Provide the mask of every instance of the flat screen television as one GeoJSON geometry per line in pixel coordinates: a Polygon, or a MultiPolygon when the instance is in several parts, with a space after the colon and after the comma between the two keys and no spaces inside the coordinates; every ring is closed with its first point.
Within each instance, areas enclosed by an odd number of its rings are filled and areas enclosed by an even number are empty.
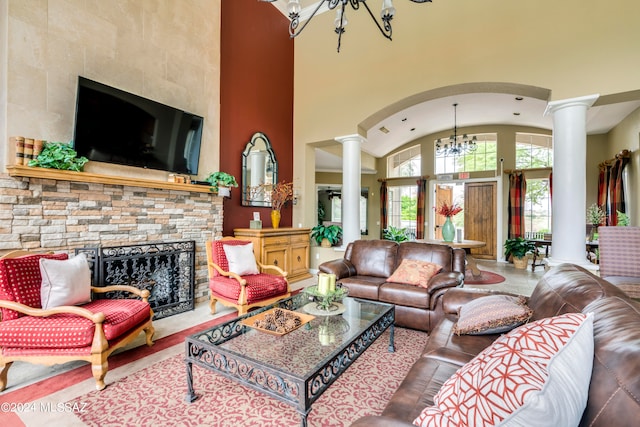
{"type": "Polygon", "coordinates": [[[74,148],[78,154],[94,161],[113,163],[194,175],[198,173],[198,169],[203,123],[201,117],[79,76],[76,108],[74,142],[74,148]]]}

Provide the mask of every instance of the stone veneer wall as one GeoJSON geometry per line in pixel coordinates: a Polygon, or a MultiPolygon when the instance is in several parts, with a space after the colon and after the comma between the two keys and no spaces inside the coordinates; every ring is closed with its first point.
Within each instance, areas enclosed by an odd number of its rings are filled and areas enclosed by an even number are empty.
{"type": "Polygon", "coordinates": [[[13,178],[0,173],[0,254],[16,249],[32,250],[41,249],[73,252],[74,248],[99,245],[112,246],[144,242],[196,240],[196,260],[195,293],[196,302],[208,298],[206,251],[205,241],[222,236],[223,210],[223,198],[206,193],[157,189],[93,183],[84,183],[32,178],[13,178]]]}

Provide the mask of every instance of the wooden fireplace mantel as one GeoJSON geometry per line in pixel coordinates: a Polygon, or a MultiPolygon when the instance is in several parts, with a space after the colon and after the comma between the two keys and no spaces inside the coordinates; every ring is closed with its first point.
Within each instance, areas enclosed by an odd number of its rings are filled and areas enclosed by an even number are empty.
{"type": "Polygon", "coordinates": [[[5,167],[11,177],[23,177],[49,179],[64,181],[129,186],[158,189],[185,191],[203,193],[211,193],[209,186],[190,184],[169,182],[140,178],[97,174],[36,167],[12,165],[5,167]]]}

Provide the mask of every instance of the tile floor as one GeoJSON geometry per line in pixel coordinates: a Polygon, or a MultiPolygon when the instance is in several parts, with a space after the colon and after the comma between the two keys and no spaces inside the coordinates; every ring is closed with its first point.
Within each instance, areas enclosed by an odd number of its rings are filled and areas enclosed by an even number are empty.
{"type": "MultiPolygon", "coordinates": [[[[500,284],[475,286],[467,284],[467,287],[475,287],[479,289],[490,289],[525,295],[530,295],[537,282],[544,273],[543,269],[539,268],[532,272],[530,267],[526,270],[516,270],[513,265],[502,262],[483,260],[478,260],[479,269],[493,272],[503,276],[507,279],[500,284]]],[[[85,362],[73,362],[49,367],[19,362],[15,362],[10,369],[8,375],[8,385],[6,392],[12,391],[51,376],[56,375],[85,364],[85,362]]],[[[196,305],[195,310],[155,321],[154,326],[156,330],[155,339],[161,338],[192,326],[209,320],[213,318],[209,311],[208,302],[205,301],[196,305]]],[[[315,277],[291,284],[292,291],[298,289],[315,284],[315,277]]],[[[135,347],[144,344],[144,333],[136,340],[120,351],[135,347]]],[[[218,304],[216,316],[220,316],[234,311],[218,304]]]]}

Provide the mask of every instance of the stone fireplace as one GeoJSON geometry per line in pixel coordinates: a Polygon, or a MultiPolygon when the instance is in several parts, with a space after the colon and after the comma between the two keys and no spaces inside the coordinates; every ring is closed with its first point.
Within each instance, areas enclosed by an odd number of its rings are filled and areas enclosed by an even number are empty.
{"type": "Polygon", "coordinates": [[[41,173],[41,168],[10,168],[10,174],[0,174],[0,254],[17,249],[63,251],[73,254],[75,249],[90,247],[108,247],[156,242],[193,241],[195,246],[194,295],[196,302],[208,298],[208,279],[205,246],[206,241],[222,236],[223,208],[223,199],[209,192],[208,187],[143,180],[133,181],[99,176],[94,174],[46,171],[41,173]]]}

